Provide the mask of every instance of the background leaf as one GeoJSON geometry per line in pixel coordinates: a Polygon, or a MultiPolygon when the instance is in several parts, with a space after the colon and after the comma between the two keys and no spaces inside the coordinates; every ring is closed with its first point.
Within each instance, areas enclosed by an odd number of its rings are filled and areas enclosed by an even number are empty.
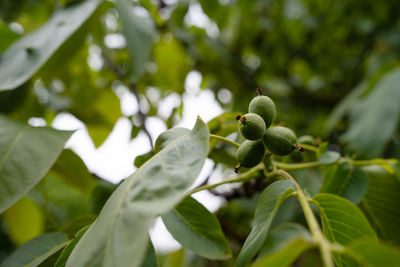
{"type": "Polygon", "coordinates": [[[351,257],[360,264],[359,266],[375,267],[390,266],[397,266],[400,261],[400,249],[381,243],[379,243],[374,240],[363,239],[354,242],[348,245],[343,253],[351,257]]]}
{"type": "Polygon", "coordinates": [[[205,207],[196,200],[190,197],[186,197],[181,203],[168,213],[162,216],[163,221],[167,229],[178,242],[185,248],[189,249],[202,256],[211,259],[225,259],[231,257],[231,252],[218,221],[205,207]]]}
{"type": "Polygon", "coordinates": [[[155,30],[153,21],[149,15],[150,14],[143,14],[143,10],[132,6],[132,3],[126,0],[116,0],[116,6],[123,25],[123,33],[126,39],[131,61],[130,68],[130,80],[135,81],[144,73],[150,54],[155,35],[155,30]]]}
{"type": "Polygon", "coordinates": [[[50,168],[57,158],[63,149],[66,142],[73,132],[60,131],[47,127],[33,127],[11,120],[4,116],[0,116],[0,213],[8,208],[40,181],[50,168]]]}
{"type": "Polygon", "coordinates": [[[101,2],[100,0],[87,0],[75,5],[68,6],[57,11],[49,21],[39,29],[23,37],[6,50],[0,62],[0,91],[14,89],[29,79],[51,56],[93,13],[101,2]]]}
{"type": "Polygon", "coordinates": [[[12,206],[5,211],[4,210],[3,217],[5,224],[6,222],[7,231],[8,235],[14,243],[18,246],[39,235],[42,234],[45,229],[45,217],[39,205],[27,197],[23,197],[12,206]]]}
{"type": "Polygon", "coordinates": [[[247,238],[237,258],[236,266],[246,266],[256,254],[264,242],[273,219],[279,207],[290,195],[296,188],[295,184],[291,181],[287,180],[282,180],[273,183],[264,190],[260,196],[255,214],[254,225],[251,232],[247,238]]]}
{"type": "Polygon", "coordinates": [[[67,266],[77,267],[90,265],[95,266],[111,265],[116,266],[139,266],[143,259],[148,238],[147,231],[154,222],[157,216],[167,212],[182,199],[186,191],[197,177],[203,165],[208,152],[208,145],[209,139],[207,126],[199,119],[191,132],[177,139],[155,156],[144,164],[131,176],[124,181],[114,192],[105,205],[98,218],[78,243],[67,262],[67,266]]]}
{"type": "Polygon", "coordinates": [[[363,168],[368,176],[368,187],[366,195],[360,204],[361,208],[381,239],[400,244],[400,230],[398,226],[400,225],[400,183],[395,176],[390,174],[382,168],[378,166],[369,166],[363,168]]]}
{"type": "Polygon", "coordinates": [[[18,267],[22,266],[31,267],[37,266],[49,257],[66,245],[67,239],[66,235],[61,233],[54,232],[52,233],[47,233],[37,237],[26,243],[13,252],[11,255],[2,262],[1,267],[18,267]]]}
{"type": "Polygon", "coordinates": [[[354,167],[347,162],[337,164],[324,167],[324,177],[323,184],[321,189],[321,193],[330,193],[334,194],[339,195],[349,200],[355,204],[358,204],[364,196],[367,190],[368,182],[367,176],[361,168],[354,167]]]}
{"type": "Polygon", "coordinates": [[[399,106],[400,92],[398,86],[400,82],[400,68],[396,68],[381,79],[377,84],[371,93],[352,109],[350,119],[351,117],[350,126],[343,138],[349,148],[360,155],[370,158],[380,156],[395,131],[400,118],[400,104],[399,106]]]}

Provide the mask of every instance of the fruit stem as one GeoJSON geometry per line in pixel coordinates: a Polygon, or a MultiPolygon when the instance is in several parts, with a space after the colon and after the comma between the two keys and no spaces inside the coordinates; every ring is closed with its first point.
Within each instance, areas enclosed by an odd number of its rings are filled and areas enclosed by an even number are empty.
{"type": "Polygon", "coordinates": [[[259,176],[262,171],[264,166],[263,164],[260,164],[256,166],[245,172],[240,174],[233,178],[228,179],[218,183],[209,185],[205,185],[194,189],[188,192],[187,195],[188,196],[197,192],[217,187],[224,184],[233,183],[244,182],[252,179],[258,176],[259,176]]]}
{"type": "Polygon", "coordinates": [[[314,152],[318,152],[318,147],[312,146],[313,145],[303,144],[297,144],[297,146],[301,147],[306,150],[308,150],[314,152]]]}
{"type": "Polygon", "coordinates": [[[259,96],[262,96],[263,94],[263,92],[261,88],[257,88],[257,92],[259,96]]]}
{"type": "Polygon", "coordinates": [[[294,170],[298,170],[315,167],[321,166],[326,164],[323,163],[318,161],[307,162],[305,163],[286,163],[278,162],[274,161],[273,163],[279,168],[283,170],[289,170],[287,171],[294,170]]]}
{"type": "Polygon", "coordinates": [[[212,138],[217,139],[230,144],[234,146],[238,147],[241,145],[237,143],[224,137],[218,135],[212,134],[209,135],[211,139],[212,138]]]}

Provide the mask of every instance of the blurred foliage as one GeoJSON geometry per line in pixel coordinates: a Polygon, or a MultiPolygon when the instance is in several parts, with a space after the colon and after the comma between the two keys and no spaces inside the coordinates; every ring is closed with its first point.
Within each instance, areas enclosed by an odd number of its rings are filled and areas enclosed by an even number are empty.
{"type": "MultiPolygon", "coordinates": [[[[315,143],[320,146],[322,138],[330,143],[322,146],[329,153],[317,158],[309,152],[282,158],[283,162],[328,161],[337,160],[340,154],[359,159],[382,157],[400,159],[400,0],[335,1],[301,0],[185,0],[170,1],[142,0],[137,1],[123,0],[108,1],[94,0],[0,0],[0,76],[12,80],[13,86],[0,79],[0,114],[25,123],[32,117],[43,118],[48,126],[59,113],[70,113],[84,123],[95,146],[100,148],[121,116],[128,118],[132,126],[132,138],[152,130],[145,128],[147,117],[156,116],[170,129],[181,120],[185,95],[192,93],[184,84],[192,70],[201,75],[201,90],[210,90],[225,113],[208,122],[210,132],[242,141],[235,133],[237,129],[235,117],[238,113],[246,113],[249,100],[256,95],[255,87],[260,87],[276,102],[278,112],[276,124],[290,126],[299,136],[307,134],[316,137],[315,143]],[[123,91],[137,99],[139,109],[129,115],[120,111],[123,91]],[[75,10],[75,19],[65,15],[65,26],[70,29],[69,35],[57,29],[54,16],[75,10]],[[175,96],[180,100],[165,111],[160,109],[161,103],[169,96],[175,96]],[[227,102],[222,96],[227,89],[233,98],[227,102]],[[80,8],[85,5],[93,5],[93,10],[80,8]]],[[[89,214],[98,214],[115,187],[90,172],[74,151],[65,150],[41,182],[0,216],[0,262],[16,247],[43,232],[64,230],[72,220],[78,225],[71,238],[83,227],[91,223],[95,216],[86,218],[89,214]]],[[[397,206],[387,207],[392,203],[399,203],[396,188],[400,188],[398,166],[383,166],[387,171],[355,168],[342,164],[324,168],[324,186],[321,172],[314,170],[292,171],[294,176],[310,196],[322,191],[346,196],[359,187],[326,188],[329,178],[335,187],[340,171],[346,173],[349,183],[362,184],[363,189],[355,199],[381,239],[399,245],[397,206]]],[[[216,214],[235,258],[250,231],[258,194],[254,194],[251,199],[239,198],[225,204],[216,214]]],[[[232,259],[215,263],[198,257],[185,249],[159,257],[161,266],[232,266],[232,259]]],[[[230,145],[212,140],[209,157],[224,170],[233,168],[235,150],[230,145]]],[[[314,250],[310,250],[296,261],[297,266],[310,266],[309,262],[320,264],[314,250]]],[[[303,224],[304,218],[298,214],[286,215],[278,213],[276,217],[282,222],[292,220],[303,224]]],[[[134,163],[137,168],[155,154],[151,151],[136,158],[134,163]]]]}

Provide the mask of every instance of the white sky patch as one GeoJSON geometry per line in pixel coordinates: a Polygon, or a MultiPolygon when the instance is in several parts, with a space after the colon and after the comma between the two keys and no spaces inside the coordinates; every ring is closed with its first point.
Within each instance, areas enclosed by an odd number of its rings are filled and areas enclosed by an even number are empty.
{"type": "Polygon", "coordinates": [[[104,62],[103,63],[103,59],[101,55],[101,49],[99,46],[95,45],[90,45],[89,50],[89,55],[87,59],[87,62],[91,69],[95,71],[99,71],[102,67],[104,62]]]}
{"type": "Polygon", "coordinates": [[[209,18],[203,11],[200,4],[196,3],[195,4],[191,4],[189,5],[189,9],[187,13],[184,18],[184,22],[189,26],[194,26],[205,29],[208,35],[212,37],[217,38],[220,33],[218,26],[212,21],[209,18]]]}
{"type": "Polygon", "coordinates": [[[157,115],[165,119],[167,119],[171,114],[174,108],[178,107],[181,103],[181,99],[180,95],[176,93],[173,93],[161,100],[158,107],[158,111],[157,115]]]}
{"type": "Polygon", "coordinates": [[[104,43],[108,48],[113,49],[122,49],[126,47],[126,40],[124,36],[122,34],[118,33],[114,33],[110,34],[107,34],[104,38],[104,43]]]}

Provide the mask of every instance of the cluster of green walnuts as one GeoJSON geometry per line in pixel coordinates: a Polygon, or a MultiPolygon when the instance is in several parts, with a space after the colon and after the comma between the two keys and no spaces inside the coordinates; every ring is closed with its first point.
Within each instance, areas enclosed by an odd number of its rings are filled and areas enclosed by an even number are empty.
{"type": "Polygon", "coordinates": [[[248,113],[242,116],[237,116],[239,133],[246,139],[237,150],[236,155],[237,162],[240,164],[235,167],[235,172],[238,172],[240,167],[245,167],[249,168],[255,166],[261,162],[265,156],[269,156],[272,154],[283,156],[289,155],[295,148],[301,149],[297,144],[295,133],[287,127],[277,126],[270,127],[270,125],[274,123],[276,115],[276,108],[272,99],[267,96],[263,95],[262,91],[259,87],[257,90],[259,95],[252,99],[249,105],[248,113]]]}

